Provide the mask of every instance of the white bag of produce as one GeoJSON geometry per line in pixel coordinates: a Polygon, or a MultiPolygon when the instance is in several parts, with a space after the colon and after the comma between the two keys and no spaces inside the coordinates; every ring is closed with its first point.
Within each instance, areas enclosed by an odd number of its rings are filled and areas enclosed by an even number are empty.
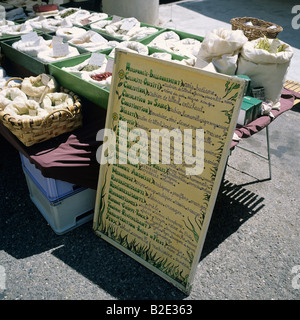
{"type": "Polygon", "coordinates": [[[211,31],[206,35],[201,45],[198,55],[198,57],[208,62],[213,62],[217,71],[223,73],[232,75],[235,74],[236,69],[237,65],[236,63],[238,56],[240,50],[243,46],[248,40],[241,30],[230,30],[219,28],[211,31]]]}
{"type": "Polygon", "coordinates": [[[286,75],[293,53],[292,48],[287,44],[277,39],[268,39],[265,37],[256,40],[248,41],[243,47],[238,62],[237,74],[241,74],[249,76],[251,80],[251,88],[263,86],[264,87],[265,93],[265,100],[274,104],[279,102],[286,75]]]}
{"type": "Polygon", "coordinates": [[[236,71],[238,58],[238,54],[224,54],[220,57],[217,57],[212,59],[212,62],[216,70],[220,73],[226,74],[229,75],[234,75],[236,71]]]}

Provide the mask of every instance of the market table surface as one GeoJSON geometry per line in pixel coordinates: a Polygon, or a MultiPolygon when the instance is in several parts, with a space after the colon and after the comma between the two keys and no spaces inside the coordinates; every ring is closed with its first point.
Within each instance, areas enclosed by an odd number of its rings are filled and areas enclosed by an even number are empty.
{"type": "MultiPolygon", "coordinates": [[[[83,112],[83,126],[70,133],[66,133],[44,142],[28,147],[24,146],[0,121],[0,134],[4,137],[20,152],[24,155],[39,169],[46,178],[51,178],[68,182],[76,185],[93,189],[97,189],[99,169],[99,165],[96,159],[96,152],[102,142],[96,140],[96,135],[98,131],[105,127],[106,110],[83,99],[82,98],[83,112]]],[[[235,132],[239,138],[248,138],[265,128],[279,116],[283,113],[291,109],[297,100],[295,99],[300,99],[300,84],[293,81],[286,81],[281,97],[281,106],[279,111],[272,109],[273,118],[267,115],[258,118],[247,125],[237,127],[235,132]]],[[[238,145],[239,141],[232,141],[231,145],[231,149],[238,145]]]]}

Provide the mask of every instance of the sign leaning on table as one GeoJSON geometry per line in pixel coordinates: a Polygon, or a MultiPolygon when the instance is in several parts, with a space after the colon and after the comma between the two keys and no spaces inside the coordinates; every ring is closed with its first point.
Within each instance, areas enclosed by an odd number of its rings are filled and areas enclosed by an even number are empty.
{"type": "Polygon", "coordinates": [[[204,242],[225,166],[245,87],[245,80],[234,77],[208,72],[195,68],[123,51],[117,49],[113,71],[113,81],[109,98],[106,122],[106,131],[101,132],[104,142],[97,155],[101,165],[100,170],[93,226],[96,234],[121,250],[184,292],[189,294],[204,242]]]}

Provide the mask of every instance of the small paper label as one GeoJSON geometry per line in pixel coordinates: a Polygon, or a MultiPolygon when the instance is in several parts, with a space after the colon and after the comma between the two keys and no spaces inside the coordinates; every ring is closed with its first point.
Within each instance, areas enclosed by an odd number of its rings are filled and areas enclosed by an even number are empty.
{"type": "Polygon", "coordinates": [[[134,21],[126,20],[126,22],[125,20],[123,24],[122,24],[120,29],[125,31],[129,31],[130,30],[134,27],[136,22],[134,21]]]}
{"type": "Polygon", "coordinates": [[[44,85],[47,86],[49,82],[51,79],[47,74],[42,74],[41,76],[41,80],[44,85]]]}
{"type": "Polygon", "coordinates": [[[61,27],[66,27],[70,26],[70,21],[69,23],[67,19],[63,19],[61,22],[61,27]]]}
{"type": "Polygon", "coordinates": [[[37,116],[37,110],[33,109],[29,109],[29,116],[33,117],[36,116],[37,116]]]}
{"type": "Polygon", "coordinates": [[[40,15],[37,21],[42,21],[47,19],[42,15],[40,15]]]}
{"type": "Polygon", "coordinates": [[[21,26],[20,31],[25,31],[27,26],[26,27],[25,23],[21,26]]]}
{"type": "Polygon", "coordinates": [[[30,32],[21,36],[21,40],[24,42],[29,42],[38,40],[38,36],[36,32],[30,32]]]}
{"type": "Polygon", "coordinates": [[[104,61],[106,56],[104,55],[106,54],[96,53],[92,53],[91,57],[90,58],[89,65],[91,65],[102,66],[102,65],[104,61]]]}
{"type": "Polygon", "coordinates": [[[202,59],[198,57],[195,62],[195,63],[194,67],[198,68],[202,68],[201,69],[207,66],[209,63],[202,59]]]}
{"type": "Polygon", "coordinates": [[[113,73],[114,59],[108,59],[105,72],[108,72],[113,73]]]}
{"type": "Polygon", "coordinates": [[[92,21],[88,18],[84,18],[86,19],[82,19],[80,22],[82,26],[83,24],[83,26],[88,24],[92,21]]]}
{"type": "Polygon", "coordinates": [[[69,53],[69,47],[68,43],[55,43],[53,46],[53,57],[58,57],[67,56],[69,53]]]}
{"type": "Polygon", "coordinates": [[[107,43],[109,41],[107,40],[98,33],[96,32],[90,37],[90,41],[94,43],[98,43],[101,42],[107,43]]]}
{"type": "Polygon", "coordinates": [[[110,23],[114,23],[117,22],[121,20],[121,17],[116,15],[115,14],[112,18],[112,22],[110,23]]]}
{"type": "Polygon", "coordinates": [[[40,38],[38,39],[32,43],[33,48],[34,47],[38,47],[43,43],[43,39],[40,38]]]}
{"type": "Polygon", "coordinates": [[[52,48],[55,44],[59,44],[63,43],[63,39],[62,38],[57,36],[53,36],[52,41],[52,48]]]}

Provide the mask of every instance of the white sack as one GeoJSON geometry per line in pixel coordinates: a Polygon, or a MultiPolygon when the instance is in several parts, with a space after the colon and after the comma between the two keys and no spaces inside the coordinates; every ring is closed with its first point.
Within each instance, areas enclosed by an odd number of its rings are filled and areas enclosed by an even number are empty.
{"type": "MultiPolygon", "coordinates": [[[[266,50],[254,48],[259,40],[258,39],[247,42],[243,47],[238,62],[237,74],[241,74],[249,76],[251,80],[251,88],[262,86],[265,90],[265,100],[273,103],[274,104],[280,100],[281,92],[284,84],[285,78],[293,53],[291,48],[289,45],[284,51],[276,53],[271,53],[266,50]]],[[[280,41],[281,45],[285,42],[280,41]]]]}
{"type": "Polygon", "coordinates": [[[242,47],[248,40],[241,30],[230,30],[219,28],[220,29],[215,29],[209,32],[205,37],[202,43],[201,47],[199,51],[199,56],[205,60],[220,56],[224,54],[231,54],[237,50],[241,49],[242,47]]]}
{"type": "Polygon", "coordinates": [[[238,58],[238,54],[225,54],[220,57],[214,58],[213,57],[212,62],[217,72],[229,75],[234,75],[236,71],[238,58]]]}
{"type": "Polygon", "coordinates": [[[248,40],[241,30],[230,30],[219,28],[211,31],[206,35],[201,45],[198,55],[198,57],[208,62],[213,62],[215,66],[217,71],[223,73],[232,75],[235,74],[237,64],[236,64],[238,57],[239,52],[243,46],[248,40]]]}

